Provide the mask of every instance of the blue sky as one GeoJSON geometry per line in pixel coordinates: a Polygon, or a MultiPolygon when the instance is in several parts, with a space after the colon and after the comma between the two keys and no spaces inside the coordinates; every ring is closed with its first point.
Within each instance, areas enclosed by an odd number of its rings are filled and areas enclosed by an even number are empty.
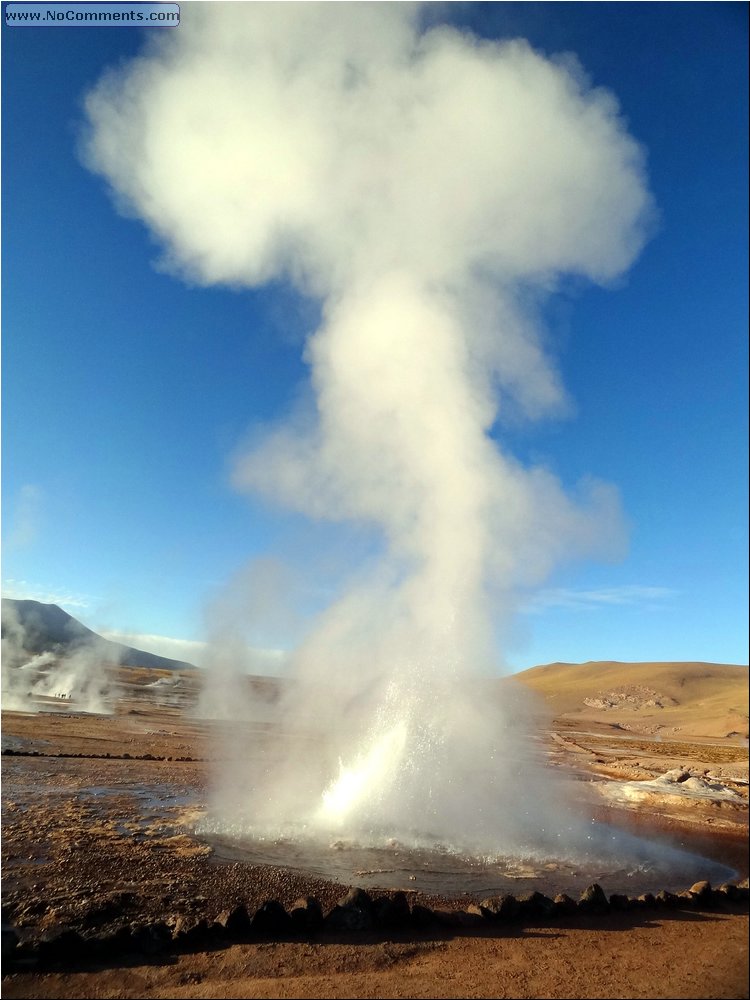
{"type": "MultiPolygon", "coordinates": [[[[78,152],[82,97],[106,68],[140,51],[146,32],[127,28],[3,29],[3,594],[57,602],[92,628],[197,641],[204,639],[204,607],[252,559],[276,554],[300,571],[299,600],[304,609],[320,607],[371,540],[351,528],[315,525],[235,493],[228,482],[232,457],[253,428],[286,414],[305,380],[304,337],[316,327],[317,307],[281,284],[255,291],[196,288],[158,270],[159,249],[141,222],[118,215],[101,180],[82,167],[78,152]]],[[[545,315],[550,345],[575,408],[569,419],[515,428],[504,441],[523,460],[545,462],[570,486],[587,473],[611,481],[620,491],[630,530],[628,549],[617,562],[569,564],[519,614],[507,655],[512,670],[556,660],[703,660],[747,663],[747,12],[745,4],[485,4],[438,4],[430,12],[490,38],[523,36],[544,53],[575,52],[594,82],[616,93],[632,134],[644,145],[659,219],[655,234],[628,275],[616,288],[570,287],[548,302],[545,315]]],[[[288,646],[293,632],[274,621],[250,636],[261,646],[288,646]]]]}

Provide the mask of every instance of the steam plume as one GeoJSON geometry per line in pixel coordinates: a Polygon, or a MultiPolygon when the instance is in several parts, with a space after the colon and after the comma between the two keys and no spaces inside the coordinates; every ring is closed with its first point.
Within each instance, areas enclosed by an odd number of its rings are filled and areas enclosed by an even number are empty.
{"type": "Polygon", "coordinates": [[[3,600],[2,609],[2,704],[4,710],[25,711],[37,711],[41,705],[47,705],[46,699],[63,700],[75,710],[98,714],[110,714],[113,710],[113,686],[109,669],[115,663],[107,644],[94,641],[82,642],[69,650],[50,649],[34,654],[27,647],[31,645],[26,629],[12,605],[3,600]]]}
{"type": "Polygon", "coordinates": [[[124,210],[141,217],[163,244],[165,266],[196,283],[253,286],[284,278],[322,302],[322,324],[306,344],[316,417],[281,425],[236,464],[235,482],[312,516],[369,523],[383,535],[383,562],[327,611],[293,659],[301,695],[291,708],[317,720],[320,752],[280,762],[269,779],[252,778],[254,823],[281,826],[295,816],[306,828],[425,829],[444,839],[526,842],[546,824],[537,813],[510,825],[506,797],[518,788],[519,750],[509,750],[507,714],[480,694],[479,676],[495,664],[491,623],[511,611],[515,593],[542,580],[557,561],[618,529],[617,497],[605,484],[584,483],[575,502],[544,468],[523,468],[490,434],[504,412],[535,418],[564,411],[566,398],[528,305],[554,289],[562,274],[606,284],[626,270],[642,247],[649,207],[640,148],[627,133],[612,94],[590,87],[575,59],[547,60],[524,41],[487,42],[444,26],[421,32],[416,4],[195,4],[182,26],[139,59],[105,77],[88,97],[88,163],[107,178],[124,210]]]}

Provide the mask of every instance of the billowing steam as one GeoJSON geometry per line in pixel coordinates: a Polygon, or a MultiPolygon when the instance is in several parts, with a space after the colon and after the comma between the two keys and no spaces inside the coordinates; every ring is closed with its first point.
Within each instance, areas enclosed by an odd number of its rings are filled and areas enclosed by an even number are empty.
{"type": "Polygon", "coordinates": [[[95,714],[110,714],[113,710],[113,686],[110,669],[114,664],[111,649],[105,642],[84,641],[64,650],[47,650],[37,653],[30,652],[26,628],[11,603],[3,600],[2,609],[2,706],[4,710],[31,711],[60,707],[63,702],[66,708],[95,714]]]}
{"type": "MultiPolygon", "coordinates": [[[[591,87],[574,58],[546,59],[523,41],[491,43],[444,26],[419,31],[419,8],[411,3],[192,5],[180,28],[157,41],[145,56],[107,76],[88,97],[87,162],[108,179],[123,209],[143,219],[165,247],[165,266],[197,283],[252,287],[283,278],[322,302],[322,323],[306,345],[315,413],[296,414],[237,461],[236,484],[315,517],[366,523],[381,533],[384,555],[325,613],[294,656],[289,715],[311,728],[301,751],[276,749],[247,781],[246,808],[255,828],[428,834],[447,842],[511,848],[550,840],[549,808],[537,808],[525,790],[534,773],[510,734],[509,710],[488,697],[481,678],[497,665],[493,630],[513,609],[515,595],[543,579],[559,559],[584,552],[619,529],[616,495],[603,484],[583,484],[574,502],[545,468],[524,468],[502,447],[498,418],[562,413],[567,402],[535,318],[541,300],[567,274],[605,284],[625,272],[642,246],[650,207],[640,150],[625,128],[612,94],[591,87]]],[[[238,773],[226,779],[234,803],[242,797],[238,773]]]]}

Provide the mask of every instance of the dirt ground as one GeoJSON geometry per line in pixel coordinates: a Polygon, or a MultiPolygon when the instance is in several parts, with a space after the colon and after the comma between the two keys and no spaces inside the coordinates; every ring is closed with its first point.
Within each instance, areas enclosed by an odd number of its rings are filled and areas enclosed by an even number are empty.
{"type": "MultiPolygon", "coordinates": [[[[52,713],[3,713],[3,786],[2,891],[4,927],[10,925],[25,939],[68,927],[85,933],[101,933],[145,919],[210,919],[241,901],[251,909],[272,897],[288,907],[302,895],[315,895],[326,910],[342,896],[348,887],[285,868],[218,861],[211,848],[193,833],[195,813],[205,804],[212,750],[210,726],[183,715],[178,707],[158,709],[135,697],[110,717],[52,713]]],[[[2,986],[3,997],[674,997],[748,997],[748,904],[728,903],[692,910],[636,910],[599,916],[588,914],[526,921],[523,926],[477,921],[458,926],[353,936],[320,932],[308,940],[244,943],[146,958],[135,954],[47,966],[7,964],[2,986]]],[[[740,741],[651,742],[562,729],[540,735],[553,767],[567,768],[587,779],[602,808],[627,811],[635,827],[671,829],[747,877],[747,744],[740,741]],[[645,782],[673,767],[685,767],[723,783],[732,794],[724,801],[654,793],[646,803],[607,794],[636,781],[645,782]]],[[[448,909],[466,908],[470,898],[439,898],[414,891],[411,900],[448,909]]]]}

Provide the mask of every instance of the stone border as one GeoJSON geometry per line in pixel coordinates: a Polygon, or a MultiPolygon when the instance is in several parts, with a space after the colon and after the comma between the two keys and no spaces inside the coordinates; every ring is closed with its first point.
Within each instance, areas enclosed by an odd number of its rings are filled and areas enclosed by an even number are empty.
{"type": "Polygon", "coordinates": [[[220,913],[214,921],[182,915],[150,923],[135,923],[106,934],[83,935],[72,929],[46,932],[38,938],[22,942],[15,927],[2,927],[2,959],[15,971],[53,965],[67,966],[133,956],[149,957],[170,952],[207,950],[244,942],[276,940],[309,940],[321,932],[356,936],[360,933],[439,929],[449,931],[500,928],[505,924],[517,927],[562,918],[590,915],[602,916],[636,910],[713,910],[726,903],[747,904],[750,898],[748,878],[738,883],[726,882],[714,890],[708,881],[701,881],[676,894],[665,890],[633,897],[615,894],[608,897],[597,882],[585,888],[577,901],[563,893],[552,899],[537,891],[518,896],[506,895],[490,897],[463,910],[433,909],[417,903],[410,905],[404,891],[373,899],[363,888],[351,888],[325,915],[318,900],[310,896],[297,900],[288,911],[275,899],[266,900],[253,914],[242,904],[220,913]]]}
{"type": "Polygon", "coordinates": [[[48,752],[36,750],[26,750],[10,748],[3,748],[0,755],[5,756],[50,758],[116,760],[141,761],[194,762],[208,762],[209,758],[199,758],[187,756],[161,756],[148,753],[143,754],[117,753],[98,753],[48,752]]]}

